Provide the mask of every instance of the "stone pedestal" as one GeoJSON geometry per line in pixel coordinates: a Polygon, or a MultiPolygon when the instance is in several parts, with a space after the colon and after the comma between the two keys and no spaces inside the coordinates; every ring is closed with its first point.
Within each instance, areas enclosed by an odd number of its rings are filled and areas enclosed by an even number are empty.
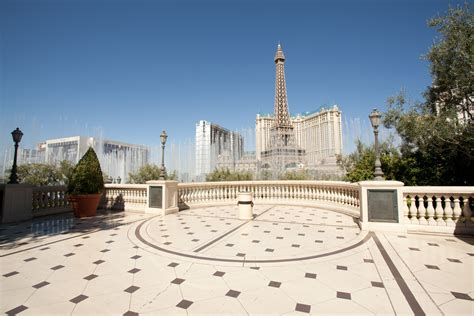
{"type": "Polygon", "coordinates": [[[251,192],[239,192],[238,195],[238,213],[237,215],[239,219],[252,219],[253,217],[253,193],[251,192]]]}
{"type": "Polygon", "coordinates": [[[361,230],[376,230],[393,231],[406,232],[406,226],[404,225],[403,200],[402,188],[404,184],[398,181],[363,181],[359,183],[361,190],[360,202],[361,214],[359,222],[361,230]]]}
{"type": "Polygon", "coordinates": [[[29,185],[21,184],[4,184],[0,189],[0,194],[3,196],[0,200],[1,216],[2,214],[1,221],[3,223],[8,223],[27,220],[32,219],[33,216],[32,211],[32,206],[33,186],[29,185]]]}
{"type": "Polygon", "coordinates": [[[164,215],[178,212],[178,182],[171,180],[154,180],[146,182],[147,186],[147,203],[145,213],[151,213],[160,214],[164,215]]]}

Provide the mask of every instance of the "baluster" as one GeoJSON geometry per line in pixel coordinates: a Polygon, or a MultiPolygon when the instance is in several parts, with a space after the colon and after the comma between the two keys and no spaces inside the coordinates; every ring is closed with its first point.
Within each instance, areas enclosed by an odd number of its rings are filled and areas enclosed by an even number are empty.
{"type": "Polygon", "coordinates": [[[451,200],[450,196],[445,196],[444,200],[445,204],[444,215],[445,213],[445,221],[447,226],[454,226],[453,215],[453,210],[451,204],[452,203],[451,200]]]}
{"type": "Polygon", "coordinates": [[[404,222],[408,224],[410,223],[410,211],[407,204],[407,198],[405,195],[403,198],[403,206],[404,218],[404,222]]]}
{"type": "Polygon", "coordinates": [[[467,197],[463,197],[464,206],[463,207],[462,213],[465,219],[465,223],[468,225],[472,225],[473,224],[471,219],[472,215],[472,211],[470,207],[470,203],[469,196],[465,196],[467,197]]]}
{"type": "Polygon", "coordinates": [[[438,226],[446,226],[446,223],[444,219],[444,211],[442,207],[442,200],[441,195],[437,197],[436,198],[436,206],[435,210],[436,222],[438,226]]]}
{"type": "Polygon", "coordinates": [[[426,209],[424,205],[424,196],[422,195],[420,196],[418,196],[419,208],[418,206],[419,224],[424,225],[428,225],[428,221],[426,219],[427,213],[426,209]]]}
{"type": "Polygon", "coordinates": [[[453,219],[453,220],[455,223],[455,224],[459,222],[460,218],[461,214],[462,216],[462,211],[460,207],[460,199],[456,197],[454,199],[453,219]]]}
{"type": "Polygon", "coordinates": [[[428,217],[427,222],[428,220],[428,225],[432,225],[430,226],[436,225],[436,222],[434,218],[435,212],[435,210],[433,206],[433,198],[430,196],[428,196],[427,199],[428,206],[426,212],[428,217]]]}

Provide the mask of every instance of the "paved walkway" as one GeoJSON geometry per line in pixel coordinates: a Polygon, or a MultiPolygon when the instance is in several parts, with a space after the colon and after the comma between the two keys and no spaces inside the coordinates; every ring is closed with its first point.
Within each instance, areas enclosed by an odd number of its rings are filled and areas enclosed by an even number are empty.
{"type": "Polygon", "coordinates": [[[0,313],[24,315],[143,315],[224,315],[228,314],[253,315],[358,314],[362,315],[381,314],[474,315],[474,295],[474,239],[446,236],[361,232],[351,217],[326,210],[306,207],[259,205],[254,208],[255,217],[250,222],[236,218],[237,206],[225,206],[194,209],[163,217],[129,213],[105,213],[95,218],[77,220],[67,215],[39,219],[17,225],[1,225],[0,230],[0,313]]]}

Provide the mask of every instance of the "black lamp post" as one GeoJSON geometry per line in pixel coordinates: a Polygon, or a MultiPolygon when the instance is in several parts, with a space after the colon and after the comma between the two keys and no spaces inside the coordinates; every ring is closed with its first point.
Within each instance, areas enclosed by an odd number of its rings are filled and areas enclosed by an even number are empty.
{"type": "Polygon", "coordinates": [[[22,138],[23,134],[19,128],[17,128],[11,133],[15,146],[14,159],[11,173],[10,178],[10,182],[9,180],[8,184],[18,184],[17,169],[17,153],[19,144],[22,138]]]}
{"type": "Polygon", "coordinates": [[[381,168],[380,155],[378,139],[378,128],[380,124],[381,120],[381,113],[376,110],[378,109],[374,109],[370,114],[369,117],[372,126],[374,130],[375,142],[375,152],[376,158],[375,163],[374,180],[384,180],[383,173],[382,169],[381,168]]]}
{"type": "Polygon", "coordinates": [[[164,150],[167,138],[168,137],[164,129],[160,136],[160,138],[162,146],[162,160],[160,170],[160,174],[159,179],[161,180],[165,180],[166,176],[166,171],[164,163],[164,150]]]}

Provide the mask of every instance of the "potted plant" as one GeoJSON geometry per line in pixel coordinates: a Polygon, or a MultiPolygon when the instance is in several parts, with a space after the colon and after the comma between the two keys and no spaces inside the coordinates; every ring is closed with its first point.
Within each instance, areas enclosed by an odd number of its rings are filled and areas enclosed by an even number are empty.
{"type": "Polygon", "coordinates": [[[74,168],[71,178],[68,184],[68,189],[69,199],[72,205],[73,210],[76,217],[95,216],[104,187],[103,177],[99,161],[96,154],[92,148],[90,147],[74,168]]]}

